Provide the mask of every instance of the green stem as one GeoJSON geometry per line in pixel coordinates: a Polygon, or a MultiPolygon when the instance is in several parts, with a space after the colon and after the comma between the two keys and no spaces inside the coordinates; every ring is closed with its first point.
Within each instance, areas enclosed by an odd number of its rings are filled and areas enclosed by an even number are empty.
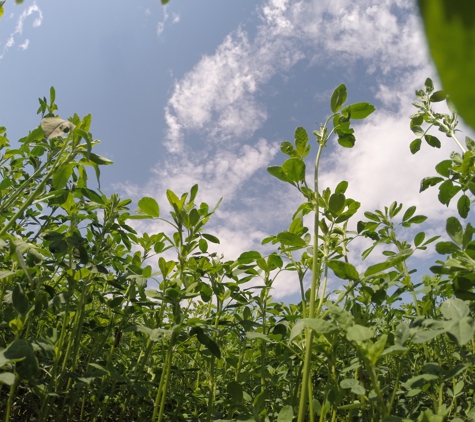
{"type": "MultiPolygon", "coordinates": [[[[318,276],[319,271],[318,248],[319,226],[319,207],[318,202],[319,198],[318,185],[318,172],[319,162],[324,145],[323,141],[319,146],[315,163],[314,180],[315,203],[314,230],[313,258],[312,261],[312,277],[308,318],[315,318],[315,307],[316,297],[318,290],[318,276]]],[[[309,328],[305,328],[306,338],[305,355],[299,405],[298,422],[304,422],[306,412],[307,396],[307,391],[311,370],[311,362],[313,331],[309,328]]]]}

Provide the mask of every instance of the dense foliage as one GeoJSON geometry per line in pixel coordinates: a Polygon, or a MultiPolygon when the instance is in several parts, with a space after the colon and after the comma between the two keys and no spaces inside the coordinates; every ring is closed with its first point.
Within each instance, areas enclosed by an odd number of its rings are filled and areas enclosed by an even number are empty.
{"type": "MultiPolygon", "coordinates": [[[[364,214],[367,220],[358,222],[356,233],[347,228],[361,204],[345,195],[348,181],[319,191],[318,168],[323,149],[333,135],[343,147],[353,147],[356,141],[351,121],[368,117],[375,108],[366,102],[344,106],[348,92],[343,84],[334,91],[330,104],[332,114],[314,134],[318,148],[312,185],[307,184],[307,167],[311,144],[304,128],[296,128],[294,143],[282,142],[281,151],[289,157],[282,165],[268,168],[270,174],[295,187],[303,195],[287,230],[262,240],[275,248],[269,255],[250,250],[231,262],[207,250],[220,241],[205,229],[216,208],[197,201],[198,185],[180,195],[167,191],[171,216],[163,218],[155,198],[142,197],[134,214],[128,208],[132,200],[106,195],[90,187],[86,167],[92,167],[98,181],[101,167],[112,162],[92,152],[96,142],[90,133],[91,115],[63,120],[56,117],[55,91],[51,89],[50,100],[40,99],[41,125],[11,148],[4,126],[0,128],[0,298],[0,413],[5,421],[235,421],[410,421],[475,420],[474,324],[472,319],[475,253],[474,228],[452,216],[445,227],[450,240],[436,243],[438,253],[449,256],[434,263],[431,276],[417,277],[406,261],[416,250],[422,251],[440,236],[427,239],[424,231],[407,238],[427,218],[416,214],[416,207],[396,203],[364,214]],[[277,303],[270,294],[275,278],[284,271],[300,285],[301,301],[297,304],[277,303]],[[372,244],[361,257],[382,252],[381,260],[361,273],[349,261],[348,252],[355,237],[366,237],[372,244]],[[133,219],[154,219],[163,222],[161,233],[137,233],[133,219]],[[342,287],[334,293],[327,289],[329,271],[342,280],[342,287]]],[[[456,137],[457,114],[436,113],[431,105],[446,98],[428,79],[423,90],[417,91],[416,113],[411,116],[411,128],[418,138],[409,145],[413,154],[421,149],[422,140],[437,148],[441,142],[428,131],[435,128],[455,140],[462,150],[436,166],[437,176],[422,180],[421,190],[438,185],[440,203],[447,205],[456,197],[459,216],[466,219],[475,190],[474,141],[467,138],[464,146],[456,137]]]]}

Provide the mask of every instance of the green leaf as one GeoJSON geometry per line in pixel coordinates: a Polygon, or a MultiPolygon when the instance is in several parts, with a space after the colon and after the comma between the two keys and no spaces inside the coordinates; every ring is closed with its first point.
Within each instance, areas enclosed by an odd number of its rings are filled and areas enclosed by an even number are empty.
{"type": "Polygon", "coordinates": [[[346,199],[344,194],[340,193],[335,193],[330,196],[329,204],[329,208],[331,212],[335,215],[340,215],[343,210],[345,206],[346,199]]]}
{"type": "Polygon", "coordinates": [[[416,206],[410,206],[405,212],[403,216],[403,217],[402,221],[406,221],[413,216],[416,210],[416,206]]]}
{"type": "Polygon", "coordinates": [[[292,406],[288,405],[285,405],[280,411],[277,418],[277,422],[292,422],[293,418],[293,410],[292,406]]]}
{"type": "Polygon", "coordinates": [[[336,276],[342,279],[352,280],[356,281],[359,280],[359,274],[355,267],[347,262],[336,260],[329,260],[327,264],[329,268],[333,270],[336,276]]]}
{"type": "Polygon", "coordinates": [[[226,389],[228,393],[229,394],[230,394],[233,400],[234,401],[240,403],[243,401],[243,390],[241,386],[238,382],[234,381],[232,381],[227,384],[227,388],[226,389]]]}
{"type": "Polygon", "coordinates": [[[446,225],[446,229],[447,233],[453,241],[457,244],[461,246],[463,245],[463,228],[461,224],[457,218],[455,217],[449,217],[447,220],[446,225]]]}
{"type": "Polygon", "coordinates": [[[420,224],[427,220],[427,217],[422,215],[417,215],[402,223],[402,226],[405,227],[409,227],[413,224],[420,224]]]}
{"type": "Polygon", "coordinates": [[[419,344],[421,343],[425,343],[431,340],[437,336],[445,332],[445,330],[443,329],[439,329],[435,330],[431,330],[423,331],[417,333],[413,336],[412,341],[419,344]]]}
{"type": "Polygon", "coordinates": [[[346,181],[342,181],[336,186],[335,190],[335,194],[344,194],[346,191],[348,187],[348,182],[346,181]]]}
{"type": "MultiPolygon", "coordinates": [[[[4,373],[0,373],[0,383],[3,383],[10,386],[14,384],[15,380],[15,376],[13,373],[9,372],[2,372],[4,373]]],[[[0,16],[1,18],[1,13],[0,16]]],[[[0,10],[1,12],[1,8],[0,10]]]]}
{"type": "Polygon", "coordinates": [[[433,102],[440,102],[445,100],[447,96],[445,92],[446,91],[440,90],[435,92],[430,96],[430,101],[433,102]]]}
{"type": "Polygon", "coordinates": [[[356,324],[348,328],[346,337],[348,341],[352,341],[361,342],[367,340],[368,340],[374,336],[374,331],[371,329],[367,327],[360,325],[356,324]]]}
{"type": "Polygon", "coordinates": [[[268,172],[273,176],[285,182],[291,183],[291,181],[288,177],[286,173],[283,171],[282,167],[278,166],[269,166],[267,169],[268,172]]]}
{"type": "Polygon", "coordinates": [[[19,314],[25,314],[28,312],[30,305],[27,297],[24,293],[23,288],[18,284],[16,284],[13,290],[12,295],[12,302],[15,309],[19,314]]]}
{"type": "Polygon", "coordinates": [[[424,138],[429,145],[436,148],[440,148],[441,147],[441,143],[439,139],[437,137],[430,135],[425,135],[424,138]]]}
{"type": "Polygon", "coordinates": [[[457,207],[459,214],[462,218],[467,218],[468,214],[470,210],[471,201],[467,195],[463,194],[464,195],[461,195],[457,202],[457,207]]]}
{"type": "Polygon", "coordinates": [[[347,90],[345,85],[341,83],[334,91],[332,95],[330,104],[332,112],[335,113],[338,111],[345,102],[347,98],[347,90]]]}
{"type": "Polygon", "coordinates": [[[238,259],[238,262],[243,264],[247,264],[262,258],[262,255],[257,251],[248,251],[241,254],[238,259]]]}
{"type": "Polygon", "coordinates": [[[445,92],[449,94],[461,117],[475,129],[475,84],[461,82],[463,81],[472,81],[475,76],[475,56],[472,49],[475,44],[475,22],[473,10],[473,2],[467,1],[426,0],[419,0],[419,5],[423,18],[430,51],[439,73],[445,92]]]}
{"type": "Polygon", "coordinates": [[[348,116],[352,119],[363,119],[365,118],[375,111],[375,107],[367,102],[362,102],[358,103],[352,104],[343,109],[341,113],[346,116],[348,116]]]}
{"type": "Polygon", "coordinates": [[[159,206],[157,202],[154,198],[148,197],[144,197],[138,201],[138,206],[140,210],[140,211],[149,216],[152,217],[158,218],[160,213],[159,212],[159,206]]]}
{"type": "Polygon", "coordinates": [[[459,252],[461,250],[459,246],[452,242],[438,242],[436,245],[436,249],[437,253],[442,254],[450,254],[459,252]]]}
{"type": "Polygon", "coordinates": [[[420,192],[422,192],[429,188],[429,187],[434,186],[443,181],[444,179],[440,177],[427,177],[429,178],[425,178],[421,181],[420,188],[420,192]]]}
{"type": "Polygon", "coordinates": [[[414,243],[415,247],[417,247],[421,245],[425,238],[425,233],[423,232],[419,232],[414,238],[414,243]]]}
{"type": "Polygon", "coordinates": [[[267,342],[271,342],[272,340],[266,335],[262,333],[256,332],[252,332],[250,331],[245,333],[246,337],[251,340],[255,339],[259,339],[263,340],[267,342]]]}
{"type": "Polygon", "coordinates": [[[413,251],[412,249],[405,249],[399,253],[387,259],[385,262],[373,265],[367,268],[364,274],[365,278],[383,271],[396,265],[406,260],[410,256],[412,255],[413,251]]]}
{"type": "Polygon", "coordinates": [[[421,139],[419,138],[417,138],[411,142],[410,146],[410,150],[412,154],[413,154],[417,153],[420,149],[421,145],[421,139]]]}
{"type": "Polygon", "coordinates": [[[443,303],[440,308],[441,312],[445,318],[450,319],[458,320],[469,316],[470,312],[469,308],[464,300],[453,298],[449,299],[443,303]]]}
{"type": "Polygon", "coordinates": [[[289,338],[289,342],[291,341],[301,333],[305,327],[309,327],[314,331],[318,333],[329,333],[338,330],[336,326],[330,322],[322,319],[316,318],[303,318],[296,323],[292,329],[289,338]]]}
{"type": "Polygon", "coordinates": [[[276,237],[278,241],[284,245],[291,246],[299,247],[303,247],[307,246],[307,245],[306,241],[296,234],[288,232],[281,232],[276,237]]]}
{"type": "Polygon", "coordinates": [[[283,171],[286,175],[288,181],[293,182],[297,182],[301,181],[305,179],[305,172],[306,168],[303,160],[299,158],[290,158],[283,163],[282,168],[283,171]]]}
{"type": "Polygon", "coordinates": [[[71,163],[67,163],[69,164],[65,164],[58,169],[53,175],[52,179],[54,188],[58,190],[64,188],[66,185],[72,174],[75,164],[71,163]]]}
{"type": "Polygon", "coordinates": [[[34,377],[39,370],[38,362],[34,354],[33,346],[26,340],[22,339],[18,339],[11,343],[3,353],[4,357],[10,360],[20,360],[16,362],[16,370],[19,376],[23,379],[30,379],[34,377]]]}
{"type": "Polygon", "coordinates": [[[200,234],[206,239],[212,243],[219,244],[220,244],[220,241],[217,237],[210,234],[204,233],[200,234]]]}
{"type": "Polygon", "coordinates": [[[438,173],[444,177],[448,178],[450,175],[450,171],[452,167],[452,160],[444,160],[437,164],[435,168],[437,172],[438,173]]]}
{"type": "Polygon", "coordinates": [[[303,127],[298,127],[295,131],[295,143],[297,151],[297,152],[302,159],[306,157],[307,156],[310,149],[310,147],[308,144],[308,135],[306,131],[303,127]]]}
{"type": "Polygon", "coordinates": [[[342,146],[346,148],[350,148],[354,147],[356,140],[355,136],[352,134],[340,134],[338,138],[338,143],[342,146]]]}

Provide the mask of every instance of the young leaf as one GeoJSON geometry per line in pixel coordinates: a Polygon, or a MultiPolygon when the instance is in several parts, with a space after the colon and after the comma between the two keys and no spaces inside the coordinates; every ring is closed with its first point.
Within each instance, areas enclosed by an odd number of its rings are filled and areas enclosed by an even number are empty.
{"type": "Polygon", "coordinates": [[[140,210],[140,211],[149,216],[152,217],[158,218],[159,216],[159,206],[157,202],[154,198],[148,197],[144,197],[138,201],[138,206],[140,210]]]}
{"type": "Polygon", "coordinates": [[[335,113],[339,110],[346,100],[347,98],[347,90],[345,85],[343,84],[342,84],[336,88],[333,93],[331,99],[331,109],[333,113],[335,113]]]}

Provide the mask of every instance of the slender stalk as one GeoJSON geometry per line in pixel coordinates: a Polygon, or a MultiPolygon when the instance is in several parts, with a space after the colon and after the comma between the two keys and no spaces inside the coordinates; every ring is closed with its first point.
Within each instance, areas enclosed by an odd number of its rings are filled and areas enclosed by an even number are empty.
{"type": "MultiPolygon", "coordinates": [[[[316,297],[318,290],[319,271],[320,269],[318,256],[319,250],[318,246],[319,228],[319,207],[318,202],[319,198],[318,185],[318,174],[319,162],[324,145],[324,143],[319,143],[319,147],[315,163],[314,180],[315,203],[313,256],[312,265],[312,278],[310,296],[309,310],[308,317],[313,319],[315,315],[315,309],[316,297]]],[[[310,328],[306,328],[306,346],[304,363],[299,405],[298,422],[304,422],[306,411],[308,385],[311,371],[311,363],[313,332],[310,328]]]]}

